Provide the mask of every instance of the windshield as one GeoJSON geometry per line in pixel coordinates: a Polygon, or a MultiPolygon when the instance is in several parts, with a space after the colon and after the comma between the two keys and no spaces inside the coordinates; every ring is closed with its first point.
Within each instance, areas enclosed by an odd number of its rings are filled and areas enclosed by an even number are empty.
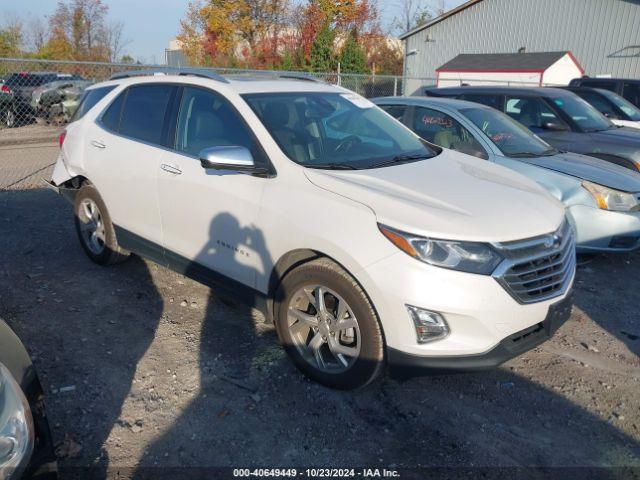
{"type": "Polygon", "coordinates": [[[628,116],[630,120],[635,121],[640,121],[640,110],[634,105],[622,97],[614,93],[607,90],[599,89],[598,88],[598,92],[604,96],[615,105],[623,112],[628,116]]]}
{"type": "Polygon", "coordinates": [[[289,93],[271,93],[242,95],[283,151],[294,162],[312,168],[343,169],[358,169],[375,168],[389,164],[420,160],[433,157],[438,153],[412,132],[364,98],[351,93],[313,92],[293,92],[289,93]]]}
{"type": "Polygon", "coordinates": [[[561,98],[552,98],[551,101],[564,113],[568,116],[585,132],[592,132],[611,129],[615,127],[614,124],[603,115],[594,107],[584,100],[576,95],[568,95],[561,98]]]}
{"type": "Polygon", "coordinates": [[[513,157],[524,156],[538,156],[551,155],[557,153],[555,149],[535,135],[522,125],[501,112],[487,108],[468,108],[459,111],[464,115],[483,131],[488,138],[497,146],[504,155],[513,157]]]}

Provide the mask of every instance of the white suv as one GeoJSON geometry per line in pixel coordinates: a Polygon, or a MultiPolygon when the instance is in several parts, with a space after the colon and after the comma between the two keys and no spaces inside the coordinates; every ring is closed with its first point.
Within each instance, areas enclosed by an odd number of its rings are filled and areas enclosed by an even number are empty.
{"type": "Polygon", "coordinates": [[[575,273],[574,241],[561,204],[530,180],[504,168],[428,144],[369,101],[345,89],[303,79],[267,77],[222,77],[203,70],[172,73],[132,72],[88,88],[75,118],[60,139],[61,152],[51,181],[53,188],[73,199],[78,236],[89,258],[104,265],[122,261],[132,251],[217,288],[226,287],[261,309],[275,323],[281,343],[301,371],[323,384],[345,389],[363,386],[378,376],[386,363],[395,367],[475,369],[495,366],[543,342],[568,316],[571,305],[567,298],[575,273]]]}

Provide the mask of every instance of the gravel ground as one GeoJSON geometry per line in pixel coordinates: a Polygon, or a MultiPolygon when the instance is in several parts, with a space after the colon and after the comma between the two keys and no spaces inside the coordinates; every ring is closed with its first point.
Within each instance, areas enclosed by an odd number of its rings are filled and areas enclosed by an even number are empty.
{"type": "Polygon", "coordinates": [[[29,124],[19,126],[15,128],[6,128],[0,124],[0,146],[11,145],[23,145],[35,143],[55,142],[59,134],[64,127],[56,125],[49,125],[45,123],[40,123],[34,122],[29,124]]]}
{"type": "MultiPolygon", "coordinates": [[[[42,186],[42,178],[50,179],[59,149],[57,143],[53,142],[46,143],[6,146],[0,146],[0,189],[19,189],[42,186]]],[[[6,132],[0,132],[1,135],[6,132]]]]}
{"type": "Polygon", "coordinates": [[[104,477],[106,467],[131,473],[139,467],[278,466],[370,466],[405,467],[428,466],[545,466],[640,466],[640,327],[637,303],[632,292],[640,290],[639,255],[599,256],[579,268],[576,285],[576,303],[571,318],[551,341],[491,372],[431,376],[402,381],[388,378],[361,392],[334,392],[303,379],[279,349],[274,329],[255,311],[218,297],[214,291],[157,265],[135,257],[125,264],[105,269],[90,262],[81,249],[74,232],[70,205],[46,189],[16,189],[0,193],[0,315],[16,330],[32,354],[47,394],[48,411],[63,472],[75,472],[74,467],[93,467],[91,477],[104,477]]]}

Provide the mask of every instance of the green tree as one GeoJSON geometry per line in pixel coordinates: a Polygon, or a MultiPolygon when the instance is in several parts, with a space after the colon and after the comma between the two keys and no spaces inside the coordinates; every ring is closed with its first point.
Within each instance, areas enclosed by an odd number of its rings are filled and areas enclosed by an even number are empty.
{"type": "Polygon", "coordinates": [[[282,56],[282,61],[280,67],[281,70],[290,71],[294,70],[296,68],[295,59],[293,54],[291,50],[287,49],[282,56]]]}
{"type": "Polygon", "coordinates": [[[355,29],[352,29],[349,33],[340,55],[339,59],[342,73],[366,73],[367,67],[367,63],[365,53],[361,46],[359,45],[357,33],[355,29]]]}
{"type": "Polygon", "coordinates": [[[0,57],[13,57],[20,56],[23,37],[21,25],[17,24],[13,25],[10,25],[0,30],[0,57]]]}
{"type": "Polygon", "coordinates": [[[333,53],[334,37],[334,33],[327,21],[318,32],[318,33],[312,44],[310,54],[310,64],[313,71],[320,72],[326,72],[334,70],[334,57],[333,53]]]}

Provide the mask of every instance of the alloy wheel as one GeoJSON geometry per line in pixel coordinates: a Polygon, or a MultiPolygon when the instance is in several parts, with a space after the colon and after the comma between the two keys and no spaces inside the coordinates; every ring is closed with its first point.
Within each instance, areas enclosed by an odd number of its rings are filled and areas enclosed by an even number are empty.
{"type": "Polygon", "coordinates": [[[78,214],[80,229],[84,243],[91,252],[96,255],[100,255],[104,251],[106,238],[104,223],[102,217],[100,210],[96,203],[91,198],[86,198],[81,201],[78,214]]]}
{"type": "Polygon", "coordinates": [[[287,310],[287,323],[290,335],[296,348],[300,354],[307,362],[320,371],[334,374],[343,372],[349,369],[359,357],[361,346],[361,336],[358,322],[351,308],[345,300],[333,290],[321,285],[311,285],[300,288],[292,297],[287,310]]]}

